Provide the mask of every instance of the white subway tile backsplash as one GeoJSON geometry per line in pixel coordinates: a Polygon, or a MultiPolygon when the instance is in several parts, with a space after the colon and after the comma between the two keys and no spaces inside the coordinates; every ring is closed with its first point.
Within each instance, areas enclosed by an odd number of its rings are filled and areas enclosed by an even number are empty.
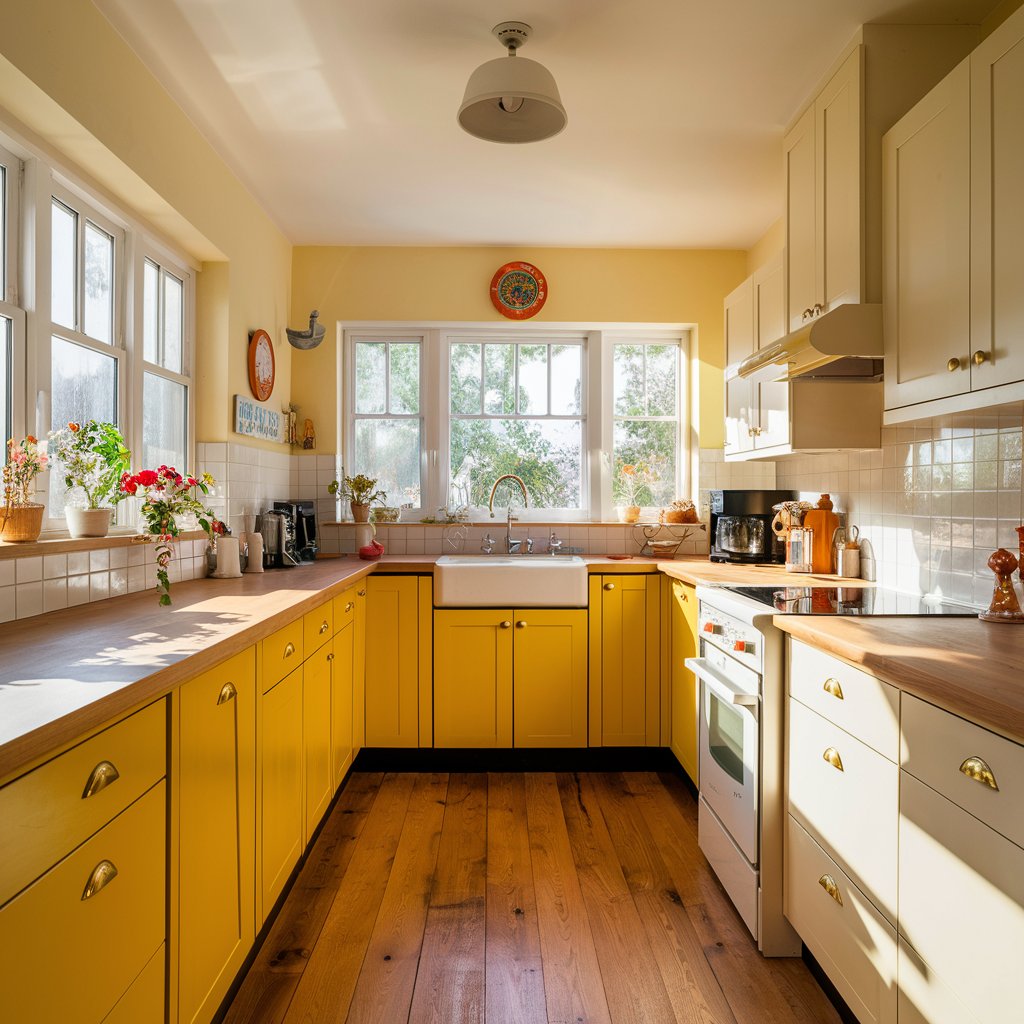
{"type": "Polygon", "coordinates": [[[68,607],[75,606],[89,602],[90,598],[90,577],[87,575],[76,575],[67,577],[68,607]]]}
{"type": "Polygon", "coordinates": [[[43,611],[48,612],[63,609],[68,606],[68,592],[67,577],[45,579],[43,583],[43,611]]]}
{"type": "Polygon", "coordinates": [[[94,573],[100,571],[109,569],[110,565],[110,556],[109,549],[104,549],[93,550],[89,552],[89,572],[94,573]]]}
{"type": "Polygon", "coordinates": [[[43,579],[48,580],[66,577],[68,574],[68,562],[67,555],[62,554],[43,556],[43,579]]]}
{"type": "Polygon", "coordinates": [[[16,559],[16,584],[30,583],[42,580],[43,568],[43,560],[41,556],[31,556],[16,559]]]}
{"type": "Polygon", "coordinates": [[[41,580],[36,582],[19,583],[15,586],[17,619],[20,619],[40,614],[43,610],[43,585],[41,580]]]}
{"type": "Polygon", "coordinates": [[[10,621],[16,618],[16,589],[14,585],[0,586],[0,622],[5,622],[10,621]]]}

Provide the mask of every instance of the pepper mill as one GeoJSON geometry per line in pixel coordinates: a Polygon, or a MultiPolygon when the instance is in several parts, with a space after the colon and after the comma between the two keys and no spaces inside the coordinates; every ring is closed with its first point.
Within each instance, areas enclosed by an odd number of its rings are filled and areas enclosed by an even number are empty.
{"type": "Polygon", "coordinates": [[[1012,552],[1001,548],[994,552],[986,563],[996,576],[996,582],[989,610],[979,613],[979,618],[985,621],[1024,624],[1024,613],[1021,609],[1012,582],[1012,574],[1018,567],[1018,559],[1012,552]]]}

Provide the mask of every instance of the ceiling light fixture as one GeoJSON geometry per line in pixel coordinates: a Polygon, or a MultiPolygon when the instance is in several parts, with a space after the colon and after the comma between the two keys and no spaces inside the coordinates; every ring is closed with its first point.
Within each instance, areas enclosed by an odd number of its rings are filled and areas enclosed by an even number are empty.
{"type": "Polygon", "coordinates": [[[459,125],[470,134],[485,140],[503,143],[520,143],[540,141],[552,137],[564,129],[567,119],[553,76],[539,63],[516,55],[518,49],[529,37],[532,28],[523,22],[503,22],[491,31],[508,50],[508,56],[488,61],[476,69],[470,77],[458,116],[459,125]]]}

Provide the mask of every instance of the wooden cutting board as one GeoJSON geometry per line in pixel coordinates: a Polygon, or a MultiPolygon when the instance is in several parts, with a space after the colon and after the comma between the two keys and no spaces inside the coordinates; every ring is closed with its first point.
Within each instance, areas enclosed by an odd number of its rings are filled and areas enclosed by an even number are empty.
{"type": "Polygon", "coordinates": [[[812,571],[816,573],[831,573],[833,569],[833,536],[840,522],[837,514],[830,510],[811,509],[804,514],[803,527],[813,530],[811,553],[812,571]]]}

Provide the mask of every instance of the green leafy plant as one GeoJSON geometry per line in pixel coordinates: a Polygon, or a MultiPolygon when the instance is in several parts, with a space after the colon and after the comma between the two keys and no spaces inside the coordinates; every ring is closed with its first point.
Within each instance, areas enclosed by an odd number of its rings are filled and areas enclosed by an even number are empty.
{"type": "Polygon", "coordinates": [[[343,499],[347,499],[355,504],[367,504],[386,498],[386,492],[381,490],[375,490],[377,479],[358,474],[354,476],[343,476],[342,481],[334,480],[328,486],[328,490],[331,495],[340,494],[343,499]]]}
{"type": "Polygon", "coordinates": [[[131,452],[118,428],[113,423],[91,420],[82,425],[73,422],[49,435],[50,455],[57,459],[63,472],[65,485],[71,490],[79,489],[84,493],[89,510],[114,505],[128,496],[120,488],[121,478],[130,471],[131,452]]]}

